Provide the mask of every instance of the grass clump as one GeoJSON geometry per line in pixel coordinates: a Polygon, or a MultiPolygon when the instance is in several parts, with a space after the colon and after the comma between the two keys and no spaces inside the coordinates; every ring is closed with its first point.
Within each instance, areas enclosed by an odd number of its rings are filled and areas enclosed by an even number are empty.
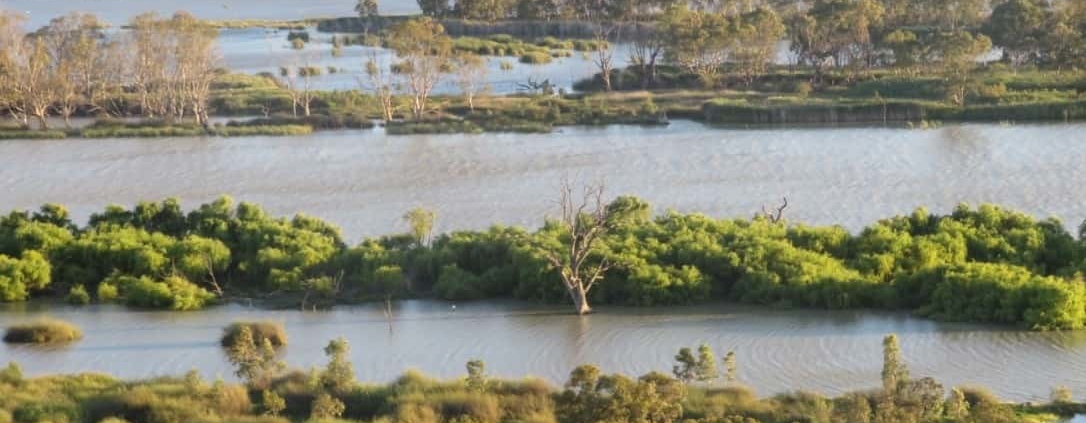
{"type": "Polygon", "coordinates": [[[9,140],[32,139],[38,140],[47,139],[61,139],[66,138],[67,134],[63,131],[57,130],[38,130],[16,129],[0,129],[0,140],[9,140]]]}
{"type": "Polygon", "coordinates": [[[255,342],[259,345],[263,344],[265,339],[269,341],[273,347],[279,347],[287,345],[287,338],[285,330],[280,323],[268,321],[261,321],[259,322],[235,322],[224,328],[220,344],[224,347],[231,347],[236,343],[239,335],[243,328],[249,328],[255,342]]]}
{"type": "Polygon", "coordinates": [[[19,343],[40,344],[63,343],[75,341],[82,338],[82,333],[79,328],[70,323],[56,319],[48,318],[29,323],[13,325],[7,328],[3,341],[7,343],[19,343]]]}
{"type": "Polygon", "coordinates": [[[437,120],[435,121],[420,121],[390,122],[386,124],[386,133],[390,135],[436,134],[482,133],[483,129],[474,123],[466,120],[437,120]]]}
{"type": "Polygon", "coordinates": [[[552,55],[548,52],[530,52],[524,54],[520,56],[519,61],[525,64],[546,64],[552,62],[552,55]]]}

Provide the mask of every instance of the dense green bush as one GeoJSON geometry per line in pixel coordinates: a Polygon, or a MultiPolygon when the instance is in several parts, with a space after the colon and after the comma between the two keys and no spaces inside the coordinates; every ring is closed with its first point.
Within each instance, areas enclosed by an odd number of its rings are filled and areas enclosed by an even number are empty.
{"type": "Polygon", "coordinates": [[[265,339],[273,346],[278,347],[287,345],[287,337],[282,324],[275,322],[263,321],[261,322],[235,322],[224,328],[220,344],[224,347],[230,347],[234,345],[243,327],[249,328],[256,345],[263,345],[265,339]]]}
{"type": "MultiPolygon", "coordinates": [[[[1086,269],[1086,242],[1071,235],[1060,221],[1033,217],[991,205],[960,206],[945,216],[922,210],[876,222],[855,235],[838,226],[815,227],[756,219],[716,219],[697,214],[668,213],[654,217],[648,204],[633,197],[621,197],[611,204],[616,217],[607,236],[601,239],[600,254],[614,266],[588,295],[593,303],[637,305],[690,304],[722,299],[754,304],[844,309],[871,308],[915,310],[937,319],[1015,324],[1038,330],[1086,328],[1086,288],[1079,275],[1086,269]]],[[[511,298],[551,302],[569,301],[555,270],[537,247],[561,243],[567,233],[550,223],[535,231],[504,227],[439,235],[427,244],[408,234],[368,239],[348,249],[337,227],[302,214],[289,219],[268,217],[259,207],[224,197],[186,213],[176,200],[140,203],[130,209],[114,206],[92,215],[86,228],[73,225],[62,206],[48,205],[35,212],[14,212],[0,219],[0,293],[5,301],[21,301],[41,292],[96,292],[100,302],[122,297],[127,305],[184,310],[204,307],[220,295],[277,296],[333,305],[337,300],[368,300],[422,295],[452,300],[511,298]],[[52,281],[63,281],[64,286],[52,287],[52,281]]]]}
{"type": "Polygon", "coordinates": [[[34,343],[38,344],[47,343],[62,343],[75,341],[82,338],[82,333],[79,328],[72,324],[58,319],[42,319],[37,321],[24,324],[19,324],[8,327],[5,334],[3,341],[9,343],[34,343]]]}

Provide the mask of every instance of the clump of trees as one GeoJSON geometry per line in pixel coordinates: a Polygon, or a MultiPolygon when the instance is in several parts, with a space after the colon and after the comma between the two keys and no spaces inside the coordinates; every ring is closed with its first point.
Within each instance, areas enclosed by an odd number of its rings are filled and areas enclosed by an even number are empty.
{"type": "Polygon", "coordinates": [[[920,208],[911,214],[881,220],[854,234],[838,226],[814,227],[786,222],[782,215],[758,215],[750,219],[717,219],[698,214],[665,213],[654,217],[650,205],[634,197],[617,197],[607,203],[599,190],[566,191],[562,214],[535,230],[497,226],[481,231],[459,231],[431,236],[433,214],[421,209],[408,214],[404,234],[367,239],[348,247],[335,226],[311,217],[273,218],[253,203],[235,203],[226,197],[185,212],[176,200],[138,204],[130,209],[114,206],[92,216],[86,226],[74,225],[63,206],[48,205],[35,212],[17,211],[0,218],[0,299],[19,302],[35,295],[66,295],[78,284],[99,301],[123,301],[133,306],[195,309],[228,297],[283,297],[327,307],[341,301],[429,296],[453,300],[511,298],[574,304],[576,312],[591,310],[590,304],[660,305],[697,303],[723,299],[746,303],[837,309],[870,308],[911,310],[942,320],[1015,324],[1038,330],[1075,329],[1086,326],[1086,292],[1081,277],[1086,241],[1069,233],[1057,219],[1040,219],[992,205],[960,206],[947,215],[937,215],[920,208]]]}
{"type": "Polygon", "coordinates": [[[75,13],[53,19],[45,26],[33,32],[26,32],[21,14],[0,9],[0,109],[28,129],[34,121],[42,130],[48,127],[48,117],[61,116],[67,125],[75,114],[109,116],[135,111],[145,118],[175,122],[189,119],[197,125],[208,126],[208,105],[213,81],[219,73],[219,56],[217,50],[217,30],[185,12],[179,12],[166,19],[152,13],[136,16],[129,24],[130,30],[109,35],[94,15],[75,13]]]}

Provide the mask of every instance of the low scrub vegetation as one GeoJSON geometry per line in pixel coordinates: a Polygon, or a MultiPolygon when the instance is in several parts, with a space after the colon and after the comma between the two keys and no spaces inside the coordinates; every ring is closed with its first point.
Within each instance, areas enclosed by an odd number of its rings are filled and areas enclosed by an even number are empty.
{"type": "Polygon", "coordinates": [[[1083,407],[1065,387],[1054,390],[1051,403],[1017,405],[1004,402],[984,388],[956,387],[947,388],[931,377],[910,375],[895,335],[884,338],[882,382],[879,388],[830,397],[807,391],[781,393],[761,398],[738,378],[739,361],[729,352],[719,364],[711,348],[704,344],[696,349],[680,348],[670,372],[653,371],[638,377],[616,373],[609,374],[590,364],[574,368],[561,388],[535,378],[516,380],[496,378],[487,374],[485,363],[476,359],[467,363],[465,377],[441,381],[410,370],[388,384],[366,384],[356,381],[348,343],[341,339],[331,341],[324,350],[329,359],[326,365],[306,371],[290,370],[272,354],[260,353],[253,339],[227,353],[242,384],[205,380],[195,370],[181,377],[160,377],[146,380],[124,381],[98,374],[62,375],[27,378],[14,362],[0,372],[0,419],[18,422],[65,421],[75,423],[149,422],[158,423],[221,422],[283,423],[305,421],[367,422],[393,421],[427,423],[454,422],[497,423],[507,422],[596,423],[600,422],[695,423],[741,422],[746,423],[836,422],[865,423],[941,422],[946,423],[996,422],[1052,422],[1067,418],[1083,407]]]}
{"type": "Polygon", "coordinates": [[[79,328],[72,324],[58,319],[43,319],[32,322],[10,326],[6,330],[3,341],[9,343],[50,344],[76,341],[82,338],[82,333],[79,328]]]}

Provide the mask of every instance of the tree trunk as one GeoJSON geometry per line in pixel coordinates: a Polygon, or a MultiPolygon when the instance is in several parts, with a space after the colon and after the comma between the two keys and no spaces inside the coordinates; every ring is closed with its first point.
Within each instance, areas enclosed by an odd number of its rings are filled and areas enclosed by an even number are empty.
{"type": "Polygon", "coordinates": [[[588,303],[587,297],[587,293],[582,286],[579,285],[569,290],[569,293],[573,301],[576,312],[580,315],[585,315],[591,313],[591,308],[588,303]]]}

